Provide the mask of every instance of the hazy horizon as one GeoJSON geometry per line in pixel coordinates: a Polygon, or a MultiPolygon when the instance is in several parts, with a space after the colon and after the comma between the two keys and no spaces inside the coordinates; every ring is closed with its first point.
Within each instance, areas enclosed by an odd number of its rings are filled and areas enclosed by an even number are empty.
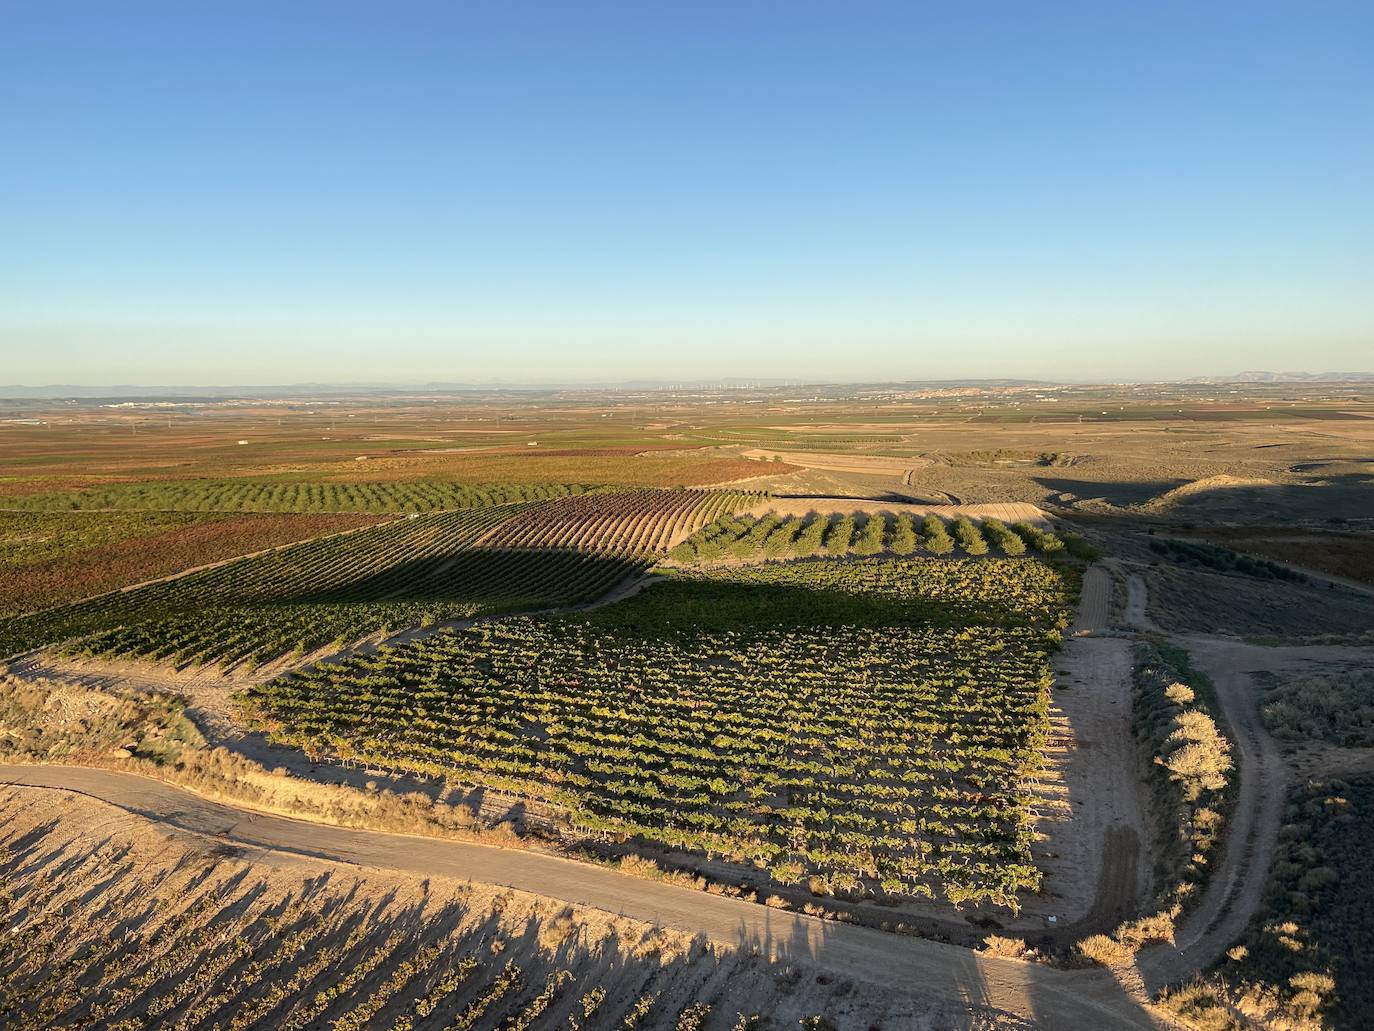
{"type": "Polygon", "coordinates": [[[328,396],[331,392],[356,393],[475,391],[586,391],[647,390],[651,391],[778,390],[797,388],[898,387],[918,388],[1024,386],[1050,389],[1134,386],[1205,385],[1292,385],[1364,382],[1374,378],[1374,373],[1357,370],[1242,370],[1229,373],[1191,377],[1127,380],[1069,379],[1045,377],[1010,377],[962,376],[903,379],[794,379],[779,377],[704,376],[678,380],[635,378],[437,380],[401,379],[379,380],[313,380],[293,382],[125,382],[91,383],[74,381],[30,384],[0,383],[0,398],[31,400],[55,400],[70,396],[96,397],[176,396],[177,390],[208,397],[225,396],[214,391],[288,391],[307,396],[328,396]],[[61,389],[64,393],[45,394],[41,391],[61,389]]]}
{"type": "Polygon", "coordinates": [[[1090,5],[949,7],[701,4],[677,10],[604,3],[571,8],[429,3],[192,6],[142,2],[115,7],[11,5],[0,16],[8,57],[0,66],[6,160],[0,167],[0,379],[28,383],[247,383],[618,379],[701,380],[700,372],[816,382],[989,378],[1161,381],[1260,368],[1368,371],[1374,347],[1374,69],[1363,49],[1374,23],[1369,5],[1090,5]]]}

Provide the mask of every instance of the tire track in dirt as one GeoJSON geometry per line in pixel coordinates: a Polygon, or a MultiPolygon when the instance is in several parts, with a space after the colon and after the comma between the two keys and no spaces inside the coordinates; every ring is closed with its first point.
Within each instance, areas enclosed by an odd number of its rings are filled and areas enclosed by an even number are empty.
{"type": "Polygon", "coordinates": [[[1093,564],[1084,572],[1077,615],[1069,633],[1076,635],[1109,629],[1113,588],[1113,580],[1110,572],[1100,564],[1093,564]]]}

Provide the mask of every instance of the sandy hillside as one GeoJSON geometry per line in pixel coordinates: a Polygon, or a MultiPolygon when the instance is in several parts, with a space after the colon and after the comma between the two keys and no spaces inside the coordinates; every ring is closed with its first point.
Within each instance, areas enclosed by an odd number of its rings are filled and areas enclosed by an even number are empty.
{"type": "Polygon", "coordinates": [[[596,910],[461,881],[373,872],[241,846],[166,828],[70,792],[9,788],[0,797],[0,910],[11,947],[0,960],[6,1027],[344,1028],[663,1027],[735,1028],[740,1015],[761,1014],[760,1027],[798,1027],[803,1018],[824,1014],[839,1028],[995,1028],[1024,1026],[1006,1018],[851,982],[798,961],[766,962],[750,947],[730,948],[596,910]]]}

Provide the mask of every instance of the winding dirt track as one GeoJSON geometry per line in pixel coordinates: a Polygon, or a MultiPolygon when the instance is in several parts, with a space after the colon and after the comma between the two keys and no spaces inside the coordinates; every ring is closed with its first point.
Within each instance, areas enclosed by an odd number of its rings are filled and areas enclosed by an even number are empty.
{"type": "Polygon", "coordinates": [[[1200,637],[1181,639],[1193,661],[1212,681],[1235,745],[1238,776],[1237,794],[1220,863],[1207,882],[1201,904],[1181,923],[1175,948],[1146,951],[1139,956],[1139,968],[1149,990],[1183,978],[1208,965],[1242,936],[1251,916],[1262,901],[1283,812],[1287,782],[1286,769],[1279,750],[1263,727],[1248,671],[1265,668],[1266,648],[1200,637]]]}
{"type": "Polygon", "coordinates": [[[1357,646],[1319,645],[1275,647],[1249,644],[1239,640],[1197,635],[1176,637],[1176,642],[1187,649],[1194,664],[1210,677],[1236,748],[1238,781],[1237,796],[1221,861],[1208,882],[1200,905],[1186,917],[1179,930],[1176,948],[1149,950],[1139,956],[1139,970],[1150,990],[1183,979],[1215,961],[1223,951],[1238,940],[1263,899],[1280,827],[1290,775],[1284,756],[1264,727],[1258,703],[1260,693],[1250,676],[1256,671],[1303,670],[1312,664],[1333,661],[1369,663],[1372,650],[1357,646]]]}
{"type": "Polygon", "coordinates": [[[468,843],[340,828],[256,813],[213,802],[185,790],[132,774],[88,768],[55,766],[0,766],[0,778],[10,784],[78,791],[179,831],[212,836],[217,843],[421,875],[441,875],[510,887],[707,936],[729,944],[755,945],[772,958],[799,956],[852,978],[1002,1010],[1052,1029],[1153,1028],[1169,1026],[1146,1013],[1106,970],[1065,971],[978,955],[966,949],[773,910],[755,904],[655,882],[635,880],[609,870],[551,856],[468,843]]]}

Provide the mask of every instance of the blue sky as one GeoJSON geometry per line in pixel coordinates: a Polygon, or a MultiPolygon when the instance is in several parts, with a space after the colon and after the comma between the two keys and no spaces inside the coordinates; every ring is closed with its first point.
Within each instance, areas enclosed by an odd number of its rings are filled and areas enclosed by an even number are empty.
{"type": "Polygon", "coordinates": [[[682,3],[91,3],[0,2],[0,382],[161,383],[761,376],[856,380],[1008,375],[1092,379],[1159,378],[1254,368],[1374,371],[1374,4],[1362,3],[682,3]]]}

